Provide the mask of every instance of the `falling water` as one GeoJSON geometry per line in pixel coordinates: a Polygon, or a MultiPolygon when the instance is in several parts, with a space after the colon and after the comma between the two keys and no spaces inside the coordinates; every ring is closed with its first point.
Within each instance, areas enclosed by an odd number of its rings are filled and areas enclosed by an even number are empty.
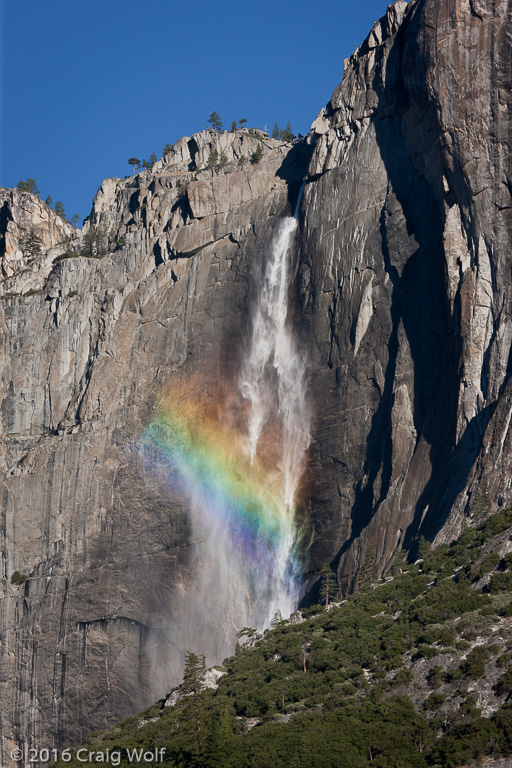
{"type": "Polygon", "coordinates": [[[297,226],[297,212],[280,223],[258,283],[247,353],[242,362],[237,392],[233,392],[233,382],[223,382],[232,395],[230,407],[209,381],[208,397],[196,380],[170,387],[161,397],[160,408],[142,436],[141,447],[146,467],[157,481],[170,486],[172,493],[186,499],[190,525],[189,564],[183,579],[183,590],[175,592],[169,637],[176,648],[202,650],[211,664],[219,661],[232,651],[236,631],[247,625],[261,630],[268,626],[277,611],[286,617],[296,608],[301,590],[300,534],[295,518],[296,497],[309,438],[309,416],[306,398],[306,357],[298,350],[287,317],[291,251],[297,226]]]}
{"type": "Polygon", "coordinates": [[[271,252],[263,274],[253,319],[251,343],[243,365],[240,386],[241,393],[250,403],[247,440],[251,464],[257,455],[259,441],[266,424],[276,419],[281,423],[281,442],[280,449],[281,495],[279,509],[279,521],[281,532],[278,549],[275,553],[275,570],[270,611],[279,610],[286,616],[296,607],[298,596],[298,565],[297,556],[298,534],[295,518],[295,499],[303,467],[305,453],[309,444],[309,412],[307,407],[305,378],[306,366],[305,354],[298,350],[290,327],[287,322],[288,306],[288,293],[291,273],[290,252],[297,226],[298,210],[302,192],[301,188],[294,216],[282,220],[272,243],[271,252]]]}

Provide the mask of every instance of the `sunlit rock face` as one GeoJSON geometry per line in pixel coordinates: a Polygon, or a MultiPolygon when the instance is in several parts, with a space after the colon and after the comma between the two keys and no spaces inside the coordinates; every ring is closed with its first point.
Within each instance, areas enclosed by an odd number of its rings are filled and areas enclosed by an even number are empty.
{"type": "MultiPolygon", "coordinates": [[[[233,557],[271,557],[285,530],[258,513],[262,485],[280,494],[284,412],[275,398],[253,457],[247,437],[251,406],[250,387],[243,386],[266,266],[284,218],[290,215],[304,177],[306,182],[290,247],[287,328],[293,339],[287,354],[302,354],[304,397],[309,434],[296,442],[307,446],[303,473],[295,493],[300,566],[306,572],[301,589],[311,588],[324,561],[334,563],[344,590],[352,589],[369,544],[382,572],[398,546],[412,547],[420,533],[448,541],[461,527],[472,493],[487,479],[491,504],[511,502],[509,427],[512,404],[508,383],[510,346],[509,269],[511,203],[509,10],[507,2],[415,0],[394,3],[346,64],[344,79],[318,117],[309,140],[290,145],[245,131],[184,137],[149,173],[104,181],[81,233],[55,232],[35,259],[21,261],[0,284],[2,524],[3,575],[0,614],[1,765],[9,765],[12,746],[77,744],[88,732],[139,710],[167,692],[178,678],[184,652],[195,637],[195,649],[222,660],[254,589],[253,579],[230,579],[230,564],[204,546],[214,531],[219,544],[240,528],[233,557]],[[10,582],[15,571],[30,577],[19,586],[10,582]],[[269,547],[254,546],[254,525],[269,547]],[[223,166],[207,169],[213,151],[223,166]],[[216,592],[212,567],[225,583],[216,592]],[[214,515],[224,493],[230,503],[214,515]],[[219,606],[232,589],[232,603],[219,606]],[[249,162],[260,146],[261,161],[249,162]]],[[[272,351],[261,392],[279,392],[279,376],[268,375],[279,355],[272,351]]],[[[41,202],[24,194],[34,211],[41,202]]]]}
{"type": "Polygon", "coordinates": [[[512,333],[510,301],[511,175],[510,134],[511,67],[509,52],[510,3],[420,0],[394,3],[346,64],[343,80],[312,126],[318,137],[303,201],[300,283],[302,317],[308,322],[315,373],[311,381],[312,400],[316,406],[310,496],[315,526],[314,562],[332,558],[333,548],[344,589],[351,589],[368,545],[373,548],[382,572],[398,544],[410,548],[420,534],[448,542],[460,531],[472,497],[486,478],[492,504],[510,503],[510,353],[512,333]]]}
{"type": "Polygon", "coordinates": [[[75,229],[64,219],[55,213],[51,207],[34,195],[15,189],[0,188],[0,273],[3,278],[10,277],[20,270],[27,268],[27,262],[31,264],[37,251],[43,251],[73,235],[75,229]]]}
{"type": "MultiPolygon", "coordinates": [[[[170,402],[182,417],[187,401],[191,414],[184,440],[200,442],[198,413],[216,422],[219,435],[230,429],[234,439],[226,441],[227,495],[230,505],[245,502],[250,525],[261,503],[256,461],[253,466],[253,496],[243,486],[237,496],[232,487],[243,472],[232,469],[230,451],[242,434],[247,417],[239,387],[241,362],[249,347],[254,265],[265,266],[274,234],[295,200],[312,151],[308,144],[294,146],[246,132],[219,135],[207,131],[183,141],[149,172],[125,180],[107,179],[96,196],[90,218],[68,244],[52,245],[1,284],[2,361],[0,391],[2,415],[2,506],[1,695],[2,765],[9,766],[12,745],[78,743],[89,731],[141,709],[178,682],[186,649],[205,652],[211,662],[220,661],[231,652],[251,595],[237,593],[237,578],[229,580],[231,564],[223,565],[228,553],[203,546],[213,531],[190,512],[193,499],[171,467],[153,460],[145,439],[149,425],[156,424],[170,402]],[[203,168],[214,148],[228,157],[222,168],[203,168]],[[15,570],[29,578],[22,586],[10,582],[15,570]],[[212,574],[227,574],[225,585],[216,583],[212,574]],[[263,153],[258,163],[249,161],[260,145],[263,153]],[[182,145],[195,149],[190,157],[182,145]]],[[[256,575],[259,554],[262,558],[261,574],[287,535],[276,521],[278,501],[260,525],[269,547],[254,554],[255,565],[245,569],[256,575]]],[[[285,585],[286,563],[281,578],[282,590],[299,595],[285,585]]],[[[246,546],[256,548],[253,525],[246,546]]],[[[39,200],[26,194],[27,203],[37,209],[39,200]]],[[[226,541],[227,531],[219,531],[216,542],[226,541]]],[[[261,622],[272,601],[257,613],[261,622]]],[[[263,461],[278,469],[270,454],[263,461]]],[[[218,478],[210,472],[214,492],[218,478]]]]}

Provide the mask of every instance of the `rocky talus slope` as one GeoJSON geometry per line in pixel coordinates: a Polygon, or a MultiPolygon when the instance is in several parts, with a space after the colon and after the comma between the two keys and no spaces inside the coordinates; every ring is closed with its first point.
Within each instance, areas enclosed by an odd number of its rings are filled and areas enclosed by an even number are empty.
{"type": "MultiPolygon", "coordinates": [[[[440,544],[458,535],[476,500],[490,508],[510,504],[510,351],[512,338],[509,259],[511,223],[510,106],[511,93],[510,4],[507,0],[413,0],[394,3],[346,63],[343,79],[305,141],[287,145],[247,131],[219,134],[207,131],[183,139],[151,170],[125,180],[105,180],[81,233],[62,229],[38,200],[18,191],[2,190],[1,374],[2,568],[0,619],[1,765],[9,766],[12,746],[75,744],[90,730],[137,711],[167,691],[193,625],[188,606],[190,526],[182,502],[145,472],[136,443],[152,414],[162,385],[204,387],[237,374],[240,348],[247,333],[251,270],[263,260],[276,224],[293,206],[305,175],[289,314],[310,362],[309,397],[313,412],[312,439],[301,493],[312,529],[308,584],[313,586],[323,561],[334,564],[344,594],[354,588],[369,545],[375,551],[379,573],[385,572],[397,547],[415,548],[420,532],[440,544]],[[39,254],[27,250],[21,227],[35,229],[44,246],[39,254]],[[222,158],[222,168],[206,169],[212,149],[222,158]],[[259,164],[246,162],[260,145],[264,154],[259,164]],[[14,571],[29,579],[11,584],[14,571]],[[38,209],[50,217],[40,227],[38,209]]],[[[207,652],[223,653],[216,637],[207,652]]]]}

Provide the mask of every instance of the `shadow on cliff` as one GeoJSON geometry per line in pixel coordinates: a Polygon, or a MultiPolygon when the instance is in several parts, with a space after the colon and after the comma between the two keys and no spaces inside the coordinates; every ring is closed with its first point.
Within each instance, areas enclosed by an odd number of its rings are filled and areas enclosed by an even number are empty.
{"type": "Polygon", "coordinates": [[[366,442],[366,455],[362,481],[357,486],[351,513],[351,534],[332,563],[336,566],[369,525],[383,503],[387,501],[386,519],[406,528],[400,543],[408,549],[415,549],[415,542],[422,533],[432,540],[443,525],[457,496],[464,487],[481,443],[481,437],[495,408],[490,405],[469,423],[463,435],[457,441],[457,413],[460,379],[461,338],[460,333],[460,308],[457,296],[453,316],[449,305],[443,236],[445,220],[442,157],[437,147],[441,129],[437,120],[436,106],[427,94],[426,65],[417,52],[413,55],[418,19],[428,0],[419,0],[416,15],[404,23],[398,32],[386,63],[379,96],[379,106],[373,122],[380,154],[388,175],[388,189],[379,221],[384,267],[392,286],[390,313],[392,325],[382,393],[366,442]],[[390,498],[394,492],[393,483],[404,470],[393,466],[392,413],[399,361],[407,354],[408,346],[414,371],[413,421],[417,436],[415,451],[416,466],[407,471],[418,474],[403,483],[399,509],[397,499],[390,498]],[[403,525],[401,518],[403,508],[409,511],[403,525]],[[411,255],[410,244],[413,237],[416,246],[411,255]],[[401,215],[405,221],[405,233],[400,225],[401,215]],[[404,334],[408,344],[402,346],[404,334]]]}
{"type": "Polygon", "coordinates": [[[275,174],[287,183],[288,197],[291,212],[294,213],[304,178],[308,170],[309,165],[314,149],[316,137],[313,136],[310,142],[304,139],[293,144],[292,148],[287,154],[282,164],[275,174]]]}

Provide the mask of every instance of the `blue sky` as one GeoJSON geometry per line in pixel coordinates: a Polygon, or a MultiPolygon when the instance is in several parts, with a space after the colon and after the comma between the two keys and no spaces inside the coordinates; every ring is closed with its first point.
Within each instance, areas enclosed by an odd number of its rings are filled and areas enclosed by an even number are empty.
{"type": "Polygon", "coordinates": [[[247,117],[249,126],[284,125],[289,120],[295,132],[305,133],[341,79],[344,60],[365,37],[376,19],[386,13],[387,0],[329,0],[259,3],[199,0],[0,0],[0,186],[14,187],[20,179],[35,178],[43,196],[63,201],[68,216],[78,213],[82,218],[89,214],[93,197],[103,178],[131,174],[128,157],[148,158],[153,151],[160,157],[164,145],[206,127],[209,114],[216,109],[229,129],[232,121],[247,117]]]}

